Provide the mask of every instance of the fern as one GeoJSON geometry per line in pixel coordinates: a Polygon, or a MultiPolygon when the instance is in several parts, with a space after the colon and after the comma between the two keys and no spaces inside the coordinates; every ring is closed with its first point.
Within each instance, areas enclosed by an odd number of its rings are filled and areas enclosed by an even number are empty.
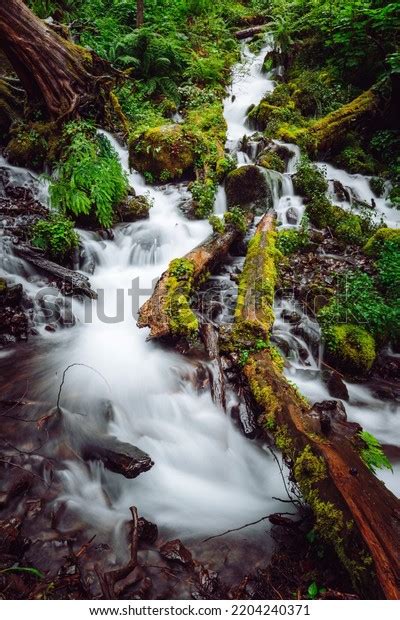
{"type": "Polygon", "coordinates": [[[376,473],[376,469],[382,469],[384,468],[393,471],[392,465],[384,453],[378,440],[371,434],[366,431],[362,431],[358,434],[365,444],[367,446],[361,450],[361,457],[369,469],[374,473],[376,473]]]}
{"type": "Polygon", "coordinates": [[[117,155],[106,137],[96,133],[94,126],[86,122],[73,122],[67,124],[64,133],[65,146],[63,159],[50,186],[50,193],[52,206],[60,211],[77,217],[81,215],[88,215],[94,212],[100,225],[106,228],[111,226],[113,221],[113,208],[121,202],[127,194],[128,184],[126,175],[123,171],[117,155]]]}

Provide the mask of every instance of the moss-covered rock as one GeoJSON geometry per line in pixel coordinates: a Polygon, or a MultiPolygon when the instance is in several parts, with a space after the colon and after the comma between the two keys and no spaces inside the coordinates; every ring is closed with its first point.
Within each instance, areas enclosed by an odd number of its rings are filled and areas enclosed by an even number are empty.
{"type": "Polygon", "coordinates": [[[197,158],[201,145],[199,137],[183,125],[171,124],[149,129],[129,143],[129,159],[131,167],[146,175],[148,181],[163,182],[181,179],[185,176],[193,176],[197,158]]]}
{"type": "Polygon", "coordinates": [[[51,161],[59,144],[59,135],[53,123],[49,123],[35,122],[36,123],[24,124],[20,123],[11,130],[11,138],[6,148],[6,155],[10,163],[17,166],[24,167],[37,171],[43,170],[46,161],[51,161]]]}
{"type": "Polygon", "coordinates": [[[367,373],[371,368],[376,356],[375,343],[374,338],[363,327],[351,324],[342,324],[325,328],[324,332],[324,336],[326,348],[326,356],[331,364],[348,374],[363,375],[367,373]]]}
{"type": "Polygon", "coordinates": [[[285,161],[276,153],[272,151],[264,151],[260,156],[258,160],[258,164],[263,167],[267,169],[271,169],[281,173],[285,173],[286,166],[285,161]]]}
{"type": "Polygon", "coordinates": [[[190,340],[196,337],[199,327],[198,320],[190,306],[190,298],[193,287],[193,281],[194,265],[192,261],[185,258],[181,258],[172,260],[168,269],[168,277],[167,284],[168,294],[165,303],[165,310],[168,316],[172,334],[179,336],[183,336],[190,340]]]}
{"type": "Polygon", "coordinates": [[[246,210],[253,209],[257,212],[265,212],[271,205],[271,192],[264,174],[260,168],[254,165],[247,165],[236,169],[228,174],[225,181],[228,209],[238,206],[246,210]]]}
{"type": "Polygon", "coordinates": [[[382,227],[377,230],[368,240],[364,247],[364,251],[368,256],[377,257],[380,253],[383,248],[384,244],[388,241],[392,242],[399,246],[400,250],[400,229],[396,229],[386,228],[382,227]]]}
{"type": "Polygon", "coordinates": [[[118,211],[119,219],[123,222],[134,222],[141,219],[145,219],[149,217],[149,212],[152,205],[148,198],[142,194],[138,196],[130,196],[123,204],[118,207],[118,211]]]}

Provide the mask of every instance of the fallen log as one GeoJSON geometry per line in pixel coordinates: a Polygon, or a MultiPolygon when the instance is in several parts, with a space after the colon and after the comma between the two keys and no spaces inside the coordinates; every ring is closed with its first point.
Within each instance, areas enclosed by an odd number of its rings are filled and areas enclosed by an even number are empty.
{"type": "Polygon", "coordinates": [[[265,31],[267,24],[261,24],[263,25],[258,25],[250,27],[240,30],[235,33],[236,39],[241,40],[254,37],[256,35],[265,31]]]}
{"type": "Polygon", "coordinates": [[[78,272],[76,272],[57,264],[45,258],[41,250],[36,249],[24,244],[18,244],[12,247],[15,254],[35,267],[40,272],[55,279],[59,288],[62,288],[72,295],[83,295],[91,299],[97,299],[97,294],[91,288],[88,277],[78,272]]]}
{"type": "Polygon", "coordinates": [[[349,132],[354,130],[363,126],[368,126],[373,118],[378,114],[382,106],[381,88],[371,88],[363,93],[353,100],[315,122],[307,131],[308,149],[314,157],[315,156],[328,153],[339,149],[349,132]]]}
{"type": "Polygon", "coordinates": [[[277,255],[274,245],[274,220],[267,214],[261,221],[250,244],[239,287],[241,294],[238,299],[233,336],[238,347],[253,337],[253,343],[262,333],[265,340],[262,349],[255,346],[250,352],[243,371],[259,411],[263,429],[271,434],[289,466],[294,480],[314,514],[316,531],[320,537],[333,546],[340,560],[349,573],[354,587],[364,596],[400,599],[400,502],[371,471],[362,459],[362,451],[366,447],[360,435],[361,426],[347,421],[344,407],[336,401],[329,401],[311,406],[282,375],[282,360],[276,350],[268,343],[267,336],[272,326],[272,300],[276,274],[272,261],[277,255]]]}
{"type": "MultiPolygon", "coordinates": [[[[137,324],[139,328],[150,327],[149,338],[161,338],[168,339],[183,336],[189,339],[197,334],[199,327],[198,320],[190,306],[190,300],[201,280],[210,271],[227,255],[233,243],[241,236],[242,232],[233,226],[228,226],[222,234],[214,233],[203,242],[180,259],[174,259],[158,281],[152,295],[140,309],[137,324]]],[[[247,227],[253,219],[253,214],[247,213],[245,217],[247,227]]]]}

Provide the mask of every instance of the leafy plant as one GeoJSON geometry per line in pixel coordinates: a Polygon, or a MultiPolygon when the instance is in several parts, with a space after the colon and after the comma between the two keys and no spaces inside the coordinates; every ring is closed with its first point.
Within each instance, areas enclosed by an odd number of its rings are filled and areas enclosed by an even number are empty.
{"type": "Polygon", "coordinates": [[[378,440],[371,434],[366,431],[360,431],[359,435],[366,447],[361,449],[361,457],[370,470],[375,474],[377,469],[388,469],[393,471],[392,465],[384,453],[378,440]]]}
{"type": "Polygon", "coordinates": [[[65,145],[63,158],[50,185],[50,194],[53,207],[57,208],[62,212],[76,217],[93,213],[99,224],[106,228],[111,226],[114,217],[113,210],[127,195],[128,183],[126,175],[123,171],[117,155],[107,138],[101,134],[97,134],[93,126],[87,122],[71,122],[66,125],[64,132],[65,145]]]}
{"type": "Polygon", "coordinates": [[[56,260],[63,260],[78,244],[79,238],[75,231],[73,222],[60,213],[52,212],[48,219],[37,221],[32,228],[31,232],[33,245],[46,251],[50,257],[56,260]]]}

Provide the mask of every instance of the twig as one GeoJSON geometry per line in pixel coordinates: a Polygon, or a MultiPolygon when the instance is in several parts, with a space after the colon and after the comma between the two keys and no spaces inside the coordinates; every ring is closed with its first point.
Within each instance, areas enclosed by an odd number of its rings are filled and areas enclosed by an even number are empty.
{"type": "Polygon", "coordinates": [[[103,379],[110,391],[111,393],[111,388],[109,384],[103,375],[96,369],[89,365],[82,363],[73,363],[69,365],[68,365],[63,372],[62,379],[59,389],[58,394],[56,407],[59,412],[60,412],[60,401],[62,393],[62,389],[64,385],[66,373],[67,373],[69,369],[75,366],[82,366],[88,368],[92,370],[96,373],[103,379]]]}
{"type": "Polygon", "coordinates": [[[258,520],[244,525],[237,528],[230,529],[226,531],[216,535],[214,535],[203,540],[202,539],[202,543],[204,543],[216,538],[221,537],[229,533],[241,530],[253,525],[257,524],[269,518],[269,515],[266,515],[258,520]]]}

